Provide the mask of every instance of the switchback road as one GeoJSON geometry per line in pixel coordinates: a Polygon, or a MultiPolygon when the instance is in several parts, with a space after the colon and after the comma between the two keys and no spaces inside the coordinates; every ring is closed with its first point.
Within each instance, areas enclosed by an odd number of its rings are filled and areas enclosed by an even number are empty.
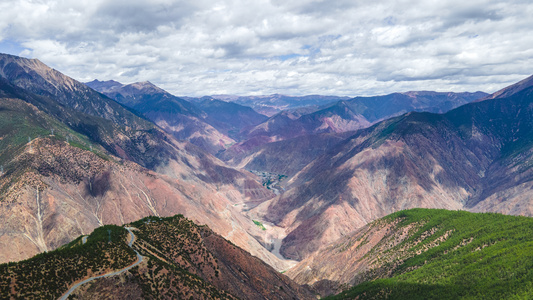
{"type": "MultiPolygon", "coordinates": [[[[117,275],[129,270],[134,267],[141,263],[143,261],[143,257],[134,249],[133,249],[135,252],[137,256],[137,261],[130,265],[122,269],[104,274],[88,278],[74,285],[64,294],[58,299],[62,300],[66,300],[70,294],[80,286],[84,284],[93,280],[105,277],[109,277],[117,275]]],[[[131,238],[128,244],[129,247],[133,247],[132,246],[135,240],[135,236],[131,230],[132,229],[134,229],[130,227],[125,227],[128,231],[131,237],[131,238]]]]}

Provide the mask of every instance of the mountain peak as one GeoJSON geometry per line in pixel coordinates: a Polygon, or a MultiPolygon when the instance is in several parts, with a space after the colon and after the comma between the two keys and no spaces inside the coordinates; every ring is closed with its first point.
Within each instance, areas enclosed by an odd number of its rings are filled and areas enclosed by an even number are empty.
{"type": "Polygon", "coordinates": [[[7,54],[0,54],[0,76],[4,77],[11,81],[21,79],[18,77],[28,73],[33,72],[39,76],[44,80],[53,86],[61,85],[65,88],[72,90],[76,84],[75,80],[56,71],[37,59],[30,59],[7,54]]]}
{"type": "Polygon", "coordinates": [[[149,81],[144,81],[142,82],[136,82],[125,86],[126,88],[130,88],[141,91],[153,93],[167,93],[166,91],[153,84],[149,81]]]}
{"type": "Polygon", "coordinates": [[[504,88],[490,95],[479,100],[477,101],[491,100],[489,99],[505,98],[517,93],[528,88],[533,86],[533,75],[532,75],[514,84],[504,88]]]}
{"type": "Polygon", "coordinates": [[[102,92],[110,92],[120,88],[124,86],[122,83],[112,80],[105,81],[101,81],[97,79],[94,80],[90,82],[87,82],[84,84],[95,90],[102,92]]]}

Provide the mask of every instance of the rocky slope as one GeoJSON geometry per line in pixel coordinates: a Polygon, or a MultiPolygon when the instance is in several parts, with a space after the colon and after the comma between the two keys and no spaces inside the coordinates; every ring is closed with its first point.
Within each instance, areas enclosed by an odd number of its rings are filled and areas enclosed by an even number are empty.
{"type": "Polygon", "coordinates": [[[9,69],[21,70],[20,65],[27,66],[35,63],[42,68],[36,71],[28,68],[27,73],[20,72],[13,81],[0,76],[0,220],[0,262],[24,259],[43,251],[49,251],[103,224],[121,224],[149,215],[165,216],[182,213],[200,223],[209,225],[219,233],[280,269],[286,268],[285,264],[265,249],[256,239],[261,233],[250,219],[243,217],[233,204],[260,203],[274,195],[261,185],[257,177],[250,173],[234,170],[200,149],[186,142],[179,142],[148,121],[136,115],[116,102],[53,70],[44,68],[37,62],[9,56],[1,56],[14,60],[2,69],[4,73],[9,69]],[[63,80],[49,82],[53,93],[36,94],[20,86],[28,86],[35,90],[42,78],[36,75],[43,70],[63,80]],[[70,91],[69,86],[81,87],[73,94],[61,95],[60,91],[70,91]],[[61,103],[55,97],[74,101],[61,103]],[[131,126],[119,123],[126,119],[131,126]],[[17,87],[16,82],[26,82],[17,87]],[[106,120],[107,113],[112,116],[106,120]]]}
{"type": "Polygon", "coordinates": [[[110,225],[96,229],[91,235],[79,238],[55,251],[43,254],[22,262],[0,265],[0,297],[5,298],[13,297],[24,298],[36,297],[45,298],[57,298],[77,282],[104,273],[122,270],[137,260],[138,264],[116,275],[93,280],[78,287],[70,296],[80,299],[92,299],[99,298],[114,299],[135,298],[150,299],[155,298],[192,299],[313,299],[313,295],[306,289],[294,283],[287,277],[221,237],[205,226],[199,226],[180,215],[166,218],[150,217],[128,224],[132,238],[124,228],[110,225]],[[141,255],[136,259],[135,251],[141,255]]]}
{"type": "Polygon", "coordinates": [[[529,87],[509,97],[468,104],[444,114],[420,113],[411,113],[381,122],[370,128],[358,132],[309,164],[287,183],[288,189],[285,193],[255,209],[254,213],[273,223],[286,228],[288,235],[283,241],[281,253],[293,259],[303,259],[321,247],[377,218],[399,210],[416,207],[458,209],[469,209],[475,211],[494,211],[507,213],[531,215],[531,185],[533,178],[531,150],[533,133],[532,114],[533,88],[529,87]]]}
{"type": "Polygon", "coordinates": [[[86,85],[135,110],[142,114],[176,138],[182,140],[186,140],[213,154],[225,149],[230,144],[235,142],[234,140],[207,123],[205,121],[207,114],[190,102],[174,96],[152,84],[149,82],[141,82],[125,85],[114,81],[104,82],[95,80],[91,82],[86,83],[86,85]]]}

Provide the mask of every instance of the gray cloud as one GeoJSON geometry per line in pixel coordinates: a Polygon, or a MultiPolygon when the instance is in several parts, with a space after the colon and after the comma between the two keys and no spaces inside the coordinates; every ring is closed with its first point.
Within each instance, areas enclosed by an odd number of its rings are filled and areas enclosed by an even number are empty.
{"type": "Polygon", "coordinates": [[[114,79],[125,83],[148,80],[178,95],[201,95],[222,93],[241,94],[261,94],[280,93],[298,95],[306,94],[371,95],[410,90],[469,91],[482,90],[491,92],[531,74],[533,59],[532,4],[518,0],[504,2],[480,0],[413,1],[325,1],[321,0],[269,1],[222,0],[217,2],[205,0],[189,1],[158,0],[152,1],[134,0],[59,0],[53,1],[7,0],[0,3],[0,48],[15,54],[37,58],[68,75],[83,81],[97,78],[101,80],[114,79]]]}

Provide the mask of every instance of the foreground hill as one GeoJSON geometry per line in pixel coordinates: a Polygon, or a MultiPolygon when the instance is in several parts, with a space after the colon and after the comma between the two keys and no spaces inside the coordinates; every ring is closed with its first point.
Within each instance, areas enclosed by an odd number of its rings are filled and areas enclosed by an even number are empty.
{"type": "Polygon", "coordinates": [[[478,214],[460,211],[413,209],[395,213],[373,222],[332,244],[303,261],[287,274],[299,283],[311,285],[323,294],[328,294],[356,286],[331,299],[462,299],[503,299],[528,297],[533,291],[533,255],[533,219],[529,218],[487,213],[478,214]]]}
{"type": "Polygon", "coordinates": [[[278,259],[260,245],[254,236],[260,236],[261,230],[234,208],[234,204],[252,201],[259,203],[273,196],[252,174],[235,170],[191,144],[177,141],[148,120],[138,116],[127,108],[37,61],[1,54],[2,67],[0,75],[0,262],[16,261],[30,257],[38,253],[54,249],[104,224],[124,224],[148,215],[167,216],[181,213],[202,224],[207,224],[236,244],[282,269],[278,259]]]}
{"type": "Polygon", "coordinates": [[[123,227],[109,225],[98,228],[89,236],[81,237],[55,251],[44,253],[22,262],[0,265],[0,298],[57,298],[62,295],[77,282],[104,274],[115,272],[114,276],[104,277],[85,283],[74,290],[71,296],[78,299],[124,299],[128,298],[157,299],[161,298],[188,299],[313,299],[312,294],[258,259],[232,244],[213,232],[208,227],[197,225],[180,215],[166,218],[150,217],[131,223],[128,228],[131,234],[123,227]]]}
{"type": "Polygon", "coordinates": [[[381,122],[367,129],[361,130],[312,162],[287,182],[288,189],[285,193],[256,209],[256,213],[264,215],[264,219],[287,229],[288,235],[283,241],[281,253],[293,259],[302,259],[326,244],[378,218],[399,210],[418,207],[454,209],[468,209],[474,211],[489,211],[513,214],[533,215],[532,189],[533,183],[533,86],[510,96],[468,104],[444,114],[420,113],[413,112],[381,122]]]}

